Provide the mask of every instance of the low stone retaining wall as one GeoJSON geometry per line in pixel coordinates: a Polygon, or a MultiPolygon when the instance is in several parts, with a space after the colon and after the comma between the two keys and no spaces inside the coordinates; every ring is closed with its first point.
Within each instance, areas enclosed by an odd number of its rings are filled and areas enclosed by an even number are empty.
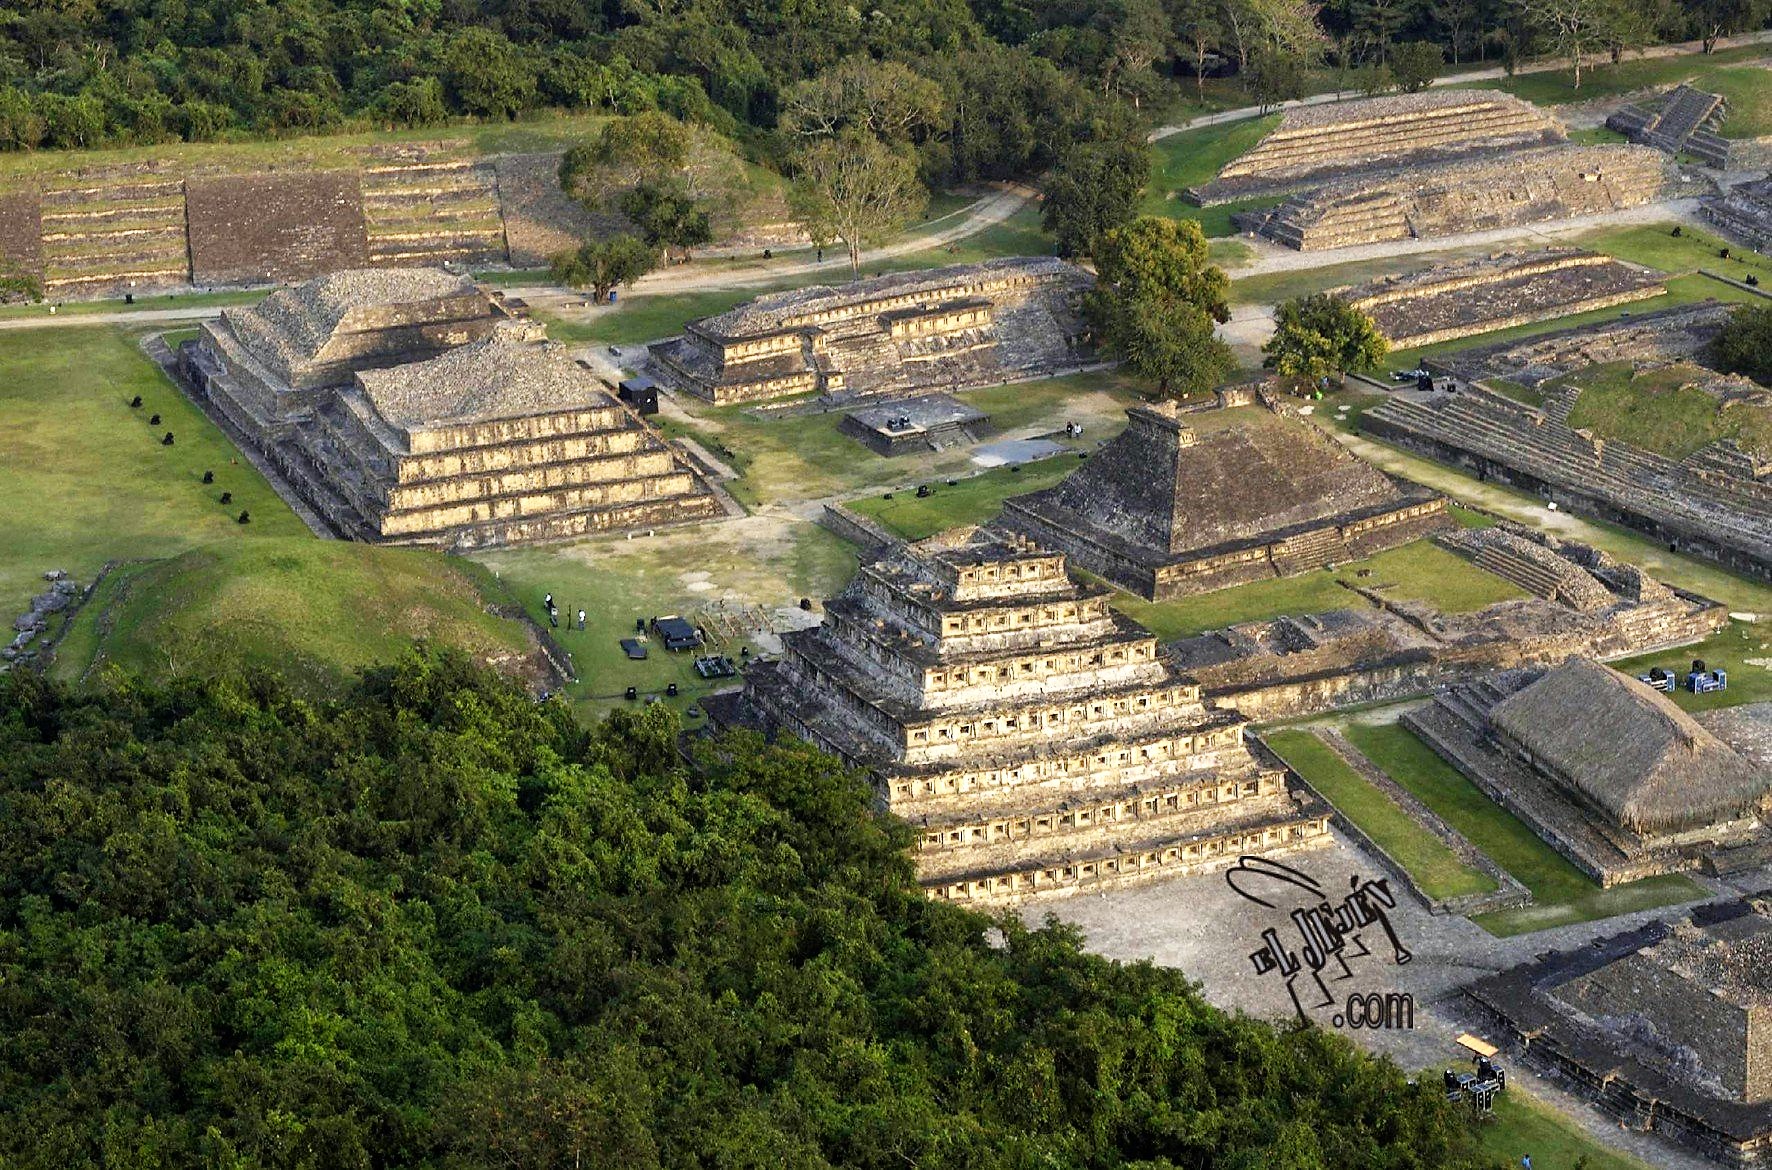
{"type": "Polygon", "coordinates": [[[902,543],[901,539],[877,522],[841,504],[827,504],[819,518],[819,523],[833,533],[866,551],[890,548],[902,543]]]}

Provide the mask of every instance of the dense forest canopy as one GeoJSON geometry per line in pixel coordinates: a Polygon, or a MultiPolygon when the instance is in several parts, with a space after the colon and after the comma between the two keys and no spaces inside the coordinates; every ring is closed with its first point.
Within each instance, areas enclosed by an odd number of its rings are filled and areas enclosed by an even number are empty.
{"type": "Polygon", "coordinates": [[[679,754],[675,718],[661,705],[584,730],[568,714],[450,656],[416,655],[327,706],[309,705],[268,676],[152,687],[116,675],[88,693],[69,693],[22,672],[0,677],[0,1163],[21,1168],[319,1166],[1089,1167],[1448,1170],[1476,1167],[1464,1121],[1431,1087],[1407,1087],[1399,1071],[1316,1029],[1281,1030],[1211,1009],[1177,972],[1095,959],[1062,927],[1031,930],[925,900],[912,881],[905,826],[870,812],[866,784],[811,750],[741,738],[705,743],[694,769],[679,754]]]}
{"type": "MultiPolygon", "coordinates": [[[[1449,61],[1560,52],[1571,21],[1590,48],[1626,51],[1658,38],[1709,37],[1764,25],[1766,0],[1169,0],[737,0],[40,0],[0,6],[0,149],[91,146],[322,130],[348,123],[417,127],[461,115],[500,119],[545,106],[622,112],[659,109],[729,131],[775,128],[787,90],[855,56],[904,62],[943,86],[951,122],[940,135],[975,153],[988,125],[1019,141],[1090,94],[1137,106],[1175,90],[1178,76],[1233,70],[1279,94],[1298,66],[1324,61],[1389,68],[1400,45],[1441,45],[1449,61]]],[[[1050,161],[1023,140],[989,154],[989,165],[954,162],[957,177],[1050,161]]]]}

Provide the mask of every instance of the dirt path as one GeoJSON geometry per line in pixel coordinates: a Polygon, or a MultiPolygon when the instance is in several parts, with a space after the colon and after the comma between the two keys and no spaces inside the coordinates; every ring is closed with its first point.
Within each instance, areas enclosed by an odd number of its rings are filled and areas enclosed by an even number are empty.
{"type": "MultiPolygon", "coordinates": [[[[1301,106],[1313,106],[1360,98],[1361,94],[1349,92],[1320,94],[1270,107],[1249,106],[1199,116],[1184,122],[1160,127],[1150,132],[1148,140],[1154,142],[1188,130],[1248,119],[1301,106]]],[[[1433,80],[1429,85],[1441,87],[1502,78],[1507,75],[1499,65],[1444,75],[1433,80]]],[[[1636,56],[1647,59],[1702,54],[1702,41],[1651,46],[1636,56]]],[[[1772,43],[1772,29],[1720,40],[1716,46],[1719,50],[1761,43],[1772,43]]],[[[1516,73],[1552,72],[1565,68],[1568,63],[1563,60],[1541,60],[1518,66],[1516,73]]],[[[1608,53],[1595,53],[1584,58],[1584,65],[1599,66],[1611,63],[1608,53]]]]}

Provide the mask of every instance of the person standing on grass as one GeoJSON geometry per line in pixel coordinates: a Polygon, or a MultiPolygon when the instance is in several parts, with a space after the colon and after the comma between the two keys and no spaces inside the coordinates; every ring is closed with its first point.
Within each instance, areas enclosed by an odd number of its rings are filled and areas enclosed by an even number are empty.
{"type": "Polygon", "coordinates": [[[586,623],[586,612],[582,608],[577,611],[577,627],[580,632],[584,631],[586,623]]]}

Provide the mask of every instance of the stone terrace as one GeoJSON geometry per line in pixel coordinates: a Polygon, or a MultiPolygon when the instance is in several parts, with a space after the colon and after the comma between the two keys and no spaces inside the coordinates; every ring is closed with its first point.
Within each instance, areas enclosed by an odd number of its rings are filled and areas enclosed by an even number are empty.
{"type": "Polygon", "coordinates": [[[1606,127],[1625,135],[1631,140],[1660,150],[1670,155],[1690,154],[1708,166],[1723,170],[1729,168],[1731,144],[1717,132],[1727,113],[1727,103],[1723,97],[1681,84],[1650,103],[1626,105],[1607,118],[1606,127]]]}
{"type": "Polygon", "coordinates": [[[1503,93],[1477,90],[1438,90],[1426,92],[1293,108],[1257,147],[1225,166],[1215,181],[1186,193],[1195,202],[1209,204],[1292,192],[1309,183],[1352,172],[1411,167],[1460,157],[1562,141],[1566,135],[1560,123],[1530,104],[1503,93]]]}
{"type": "Polygon", "coordinates": [[[1611,212],[1675,197],[1678,169],[1661,153],[1644,146],[1564,146],[1517,150],[1500,156],[1461,160],[1328,182],[1271,210],[1247,212],[1234,217],[1240,229],[1254,231],[1288,247],[1311,251],[1414,238],[1431,238],[1611,212]]]}
{"type": "Polygon", "coordinates": [[[1475,674],[1530,665],[1550,666],[1573,655],[1612,658],[1698,642],[1727,625],[1725,606],[1661,584],[1633,566],[1592,547],[1505,523],[1484,529],[1460,529],[1435,538],[1485,570],[1518,585],[1532,597],[1502,601],[1472,613],[1442,614],[1424,603],[1393,600],[1374,590],[1355,590],[1372,607],[1241,624],[1171,644],[1165,650],[1182,674],[1202,684],[1209,698],[1258,722],[1304,717],[1342,706],[1402,699],[1475,674]]]}
{"type": "Polygon", "coordinates": [[[1624,315],[1610,321],[1586,323],[1524,339],[1511,339],[1463,349],[1427,362],[1429,368],[1468,381],[1501,378],[1534,388],[1553,378],[1589,366],[1617,362],[1656,365],[1695,360],[1705,352],[1733,311],[1732,306],[1713,300],[1624,315]]]}
{"type": "Polygon", "coordinates": [[[1336,291],[1371,316],[1395,349],[1422,346],[1654,297],[1665,291],[1664,275],[1648,268],[1580,249],[1552,248],[1530,253],[1510,253],[1438,266],[1414,275],[1389,277],[1336,291]]]}
{"type": "Polygon", "coordinates": [[[509,321],[481,341],[461,346],[429,360],[357,372],[354,385],[323,405],[302,447],[319,476],[311,497],[322,505],[341,497],[350,507],[328,517],[336,526],[365,539],[441,545],[456,549],[549,540],[708,518],[720,513],[718,501],[685,459],[560,347],[542,340],[539,326],[509,321]]]}
{"type": "Polygon", "coordinates": [[[1252,410],[1246,421],[1199,435],[1172,402],[1131,409],[1129,427],[1077,471],[1053,488],[1006,501],[998,525],[1068,554],[1079,565],[1148,598],[1175,597],[1266,578],[1289,576],[1356,559],[1452,526],[1444,500],[1424,488],[1388,476],[1347,453],[1339,444],[1270,398],[1268,408],[1252,410]]]}
{"type": "Polygon", "coordinates": [[[1416,403],[1394,395],[1362,416],[1361,427],[1368,435],[1548,497],[1572,510],[1643,531],[1669,547],[1762,579],[1772,579],[1772,482],[1727,474],[1724,462],[1697,455],[1680,463],[1620,442],[1597,439],[1576,430],[1547,409],[1526,405],[1479,386],[1416,403]]]}
{"type": "Polygon", "coordinates": [[[1762,1165],[1772,1146],[1772,1102],[1765,1087],[1772,1065],[1772,1041],[1765,975],[1772,967],[1772,918],[1764,898],[1703,906],[1678,923],[1657,922],[1568,951],[1551,952],[1470,985],[1465,994],[1518,1048],[1525,1061],[1550,1071],[1632,1129],[1656,1130],[1727,1165],[1762,1165]]]}
{"type": "Polygon", "coordinates": [[[767,295],[718,316],[690,322],[683,336],[651,347],[653,372],[675,387],[721,405],[821,392],[833,400],[934,389],[961,389],[1053,372],[1077,364],[1083,327],[1075,301],[1090,279],[1081,269],[1051,258],[1008,258],[981,263],[885,276],[838,288],[819,286],[767,295]]]}
{"type": "Polygon", "coordinates": [[[1772,252],[1772,175],[1759,180],[1737,185],[1724,194],[1706,199],[1702,204],[1702,214],[1727,235],[1760,252],[1772,252]]]}
{"type": "Polygon", "coordinates": [[[967,529],[886,551],[828,604],[823,626],[786,635],[781,660],[752,666],[743,697],[734,708],[710,707],[715,716],[799,736],[877,774],[882,805],[918,826],[916,867],[929,896],[962,901],[1002,901],[1146,881],[1230,863],[1243,854],[1276,854],[1327,843],[1328,811],[1293,794],[1282,764],[1253,753],[1238,716],[1210,708],[1160,661],[1155,637],[1109,608],[1107,588],[1073,582],[1061,556],[1017,539],[967,529]]]}

